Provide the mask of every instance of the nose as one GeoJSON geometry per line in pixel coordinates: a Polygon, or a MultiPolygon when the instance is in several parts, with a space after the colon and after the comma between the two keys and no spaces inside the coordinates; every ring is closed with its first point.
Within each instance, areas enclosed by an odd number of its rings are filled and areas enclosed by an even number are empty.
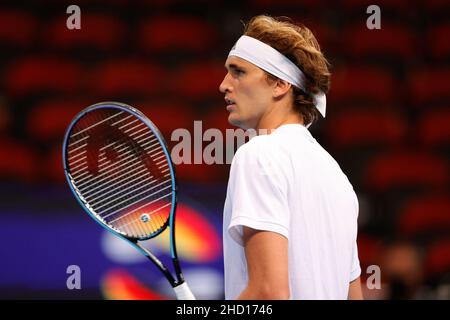
{"type": "Polygon", "coordinates": [[[222,93],[230,92],[230,84],[228,78],[229,73],[227,73],[224,78],[219,87],[219,91],[222,93]]]}

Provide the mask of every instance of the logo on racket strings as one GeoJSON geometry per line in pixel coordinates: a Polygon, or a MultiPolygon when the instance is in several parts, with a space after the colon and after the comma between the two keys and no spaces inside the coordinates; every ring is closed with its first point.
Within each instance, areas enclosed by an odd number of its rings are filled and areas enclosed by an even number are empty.
{"type": "Polygon", "coordinates": [[[140,216],[140,220],[145,223],[149,222],[150,221],[150,217],[149,214],[145,214],[147,213],[143,214],[140,216]]]}
{"type": "Polygon", "coordinates": [[[118,128],[105,123],[90,130],[90,135],[86,142],[87,142],[87,147],[86,145],[87,152],[93,156],[87,158],[87,169],[91,175],[97,176],[100,170],[98,161],[101,151],[104,146],[108,146],[103,152],[106,159],[113,163],[117,161],[120,155],[115,148],[116,145],[125,144],[129,146],[128,150],[133,150],[136,157],[140,159],[150,172],[156,173],[159,171],[153,160],[139,143],[118,128]]]}

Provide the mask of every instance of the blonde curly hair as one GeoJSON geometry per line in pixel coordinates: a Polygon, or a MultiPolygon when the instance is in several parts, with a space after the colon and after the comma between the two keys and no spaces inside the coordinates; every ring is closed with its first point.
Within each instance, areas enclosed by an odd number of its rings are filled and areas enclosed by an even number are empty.
{"type": "MultiPolygon", "coordinates": [[[[299,67],[305,75],[305,91],[293,86],[294,109],[302,115],[305,123],[312,123],[318,119],[319,113],[314,104],[313,95],[321,91],[327,93],[330,86],[330,80],[329,63],[322,52],[316,39],[310,29],[303,25],[297,25],[291,22],[289,18],[283,17],[274,18],[267,15],[254,16],[247,24],[244,24],[244,35],[257,39],[274,48],[284,55],[299,67]]],[[[277,80],[276,77],[266,72],[269,81],[277,80]]]]}

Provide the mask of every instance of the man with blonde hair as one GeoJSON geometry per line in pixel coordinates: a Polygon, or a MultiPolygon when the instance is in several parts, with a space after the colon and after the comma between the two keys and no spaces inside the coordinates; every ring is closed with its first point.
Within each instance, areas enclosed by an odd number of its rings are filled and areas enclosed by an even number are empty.
{"type": "Polygon", "coordinates": [[[227,73],[219,88],[225,96],[230,123],[241,128],[268,132],[255,137],[238,149],[232,162],[224,210],[224,247],[225,299],[362,299],[359,276],[361,272],[356,242],[357,232],[358,200],[351,184],[336,162],[311,135],[307,128],[321,115],[325,116],[326,96],[330,83],[328,64],[314,36],[308,28],[267,16],[256,16],[246,25],[244,33],[231,50],[225,64],[227,73]]]}

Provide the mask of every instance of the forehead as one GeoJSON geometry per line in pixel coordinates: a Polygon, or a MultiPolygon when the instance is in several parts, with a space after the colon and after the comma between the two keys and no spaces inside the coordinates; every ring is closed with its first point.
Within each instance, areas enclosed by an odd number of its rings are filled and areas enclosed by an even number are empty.
{"type": "Polygon", "coordinates": [[[233,66],[245,68],[249,70],[254,69],[261,69],[246,60],[239,57],[233,56],[229,56],[226,61],[225,64],[225,68],[229,69],[231,65],[232,66],[233,66]]]}

